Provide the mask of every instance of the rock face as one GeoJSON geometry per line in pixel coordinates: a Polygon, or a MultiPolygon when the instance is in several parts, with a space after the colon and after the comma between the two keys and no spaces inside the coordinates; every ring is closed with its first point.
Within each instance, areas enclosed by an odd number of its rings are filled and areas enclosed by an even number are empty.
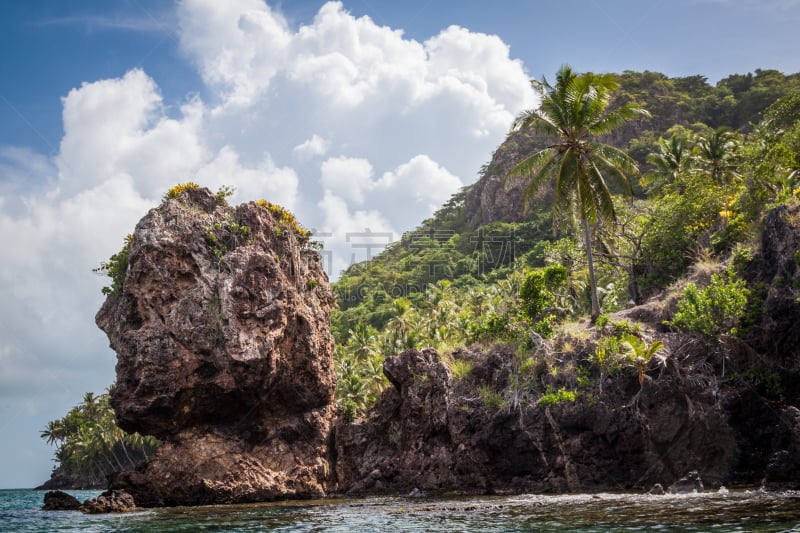
{"type": "Polygon", "coordinates": [[[125,491],[114,490],[110,490],[104,492],[95,498],[86,500],[80,508],[82,512],[89,514],[120,513],[133,511],[136,507],[133,497],[125,491]]]}
{"type": "Polygon", "coordinates": [[[506,184],[505,177],[511,168],[524,158],[545,146],[544,141],[532,137],[525,133],[512,133],[494,153],[491,161],[478,181],[470,187],[465,199],[464,209],[467,217],[467,229],[474,230],[481,226],[495,221],[520,222],[527,220],[529,216],[523,211],[524,195],[528,180],[522,178],[513,178],[506,184]]]}
{"type": "Polygon", "coordinates": [[[789,367],[796,371],[800,371],[800,323],[800,304],[797,299],[800,295],[800,205],[784,205],[771,210],[765,218],[762,239],[761,260],[755,263],[755,278],[767,286],[762,317],[762,322],[750,341],[761,353],[765,353],[783,366],[789,367]]]}
{"type": "Polygon", "coordinates": [[[153,459],[135,471],[118,473],[111,479],[111,488],[126,489],[140,506],[181,505],[259,501],[288,497],[299,498],[323,495],[329,471],[327,444],[333,410],[334,376],[329,318],[333,297],[318,254],[302,246],[307,237],[297,231],[295,223],[273,206],[253,202],[232,208],[205,189],[189,189],[149,212],[137,225],[130,244],[127,270],[119,299],[108,298],[95,318],[117,354],[117,379],[110,398],[121,428],[157,437],[164,442],[153,459]]]}
{"type": "Polygon", "coordinates": [[[781,414],[781,426],[786,429],[786,438],[780,443],[782,448],[771,456],[767,466],[763,485],[766,490],[800,490],[800,409],[793,406],[787,406],[781,414]]]}
{"type": "Polygon", "coordinates": [[[43,510],[52,511],[61,511],[65,510],[80,511],[89,514],[94,514],[128,512],[134,510],[136,506],[132,496],[124,491],[112,490],[106,491],[95,498],[88,499],[82,505],[75,497],[60,490],[46,492],[44,499],[43,510]]]}
{"type": "Polygon", "coordinates": [[[44,504],[42,508],[44,510],[54,510],[58,511],[63,510],[78,510],[82,504],[73,496],[60,490],[53,490],[46,493],[44,497],[44,504]]]}
{"type": "Polygon", "coordinates": [[[385,392],[367,419],[340,425],[336,428],[337,474],[340,490],[353,494],[388,492],[459,490],[482,493],[503,490],[546,492],[573,492],[585,490],[645,490],[656,482],[672,483],[691,470],[700,469],[711,485],[718,485],[732,468],[736,457],[735,434],[724,413],[715,407],[712,395],[669,379],[640,381],[634,376],[609,382],[603,401],[567,402],[549,406],[507,403],[500,408],[476,394],[478,380],[492,390],[508,390],[513,353],[494,352],[486,355],[463,352],[455,356],[474,360],[471,377],[456,381],[434,350],[412,350],[387,360],[383,370],[394,386],[385,392]]]}

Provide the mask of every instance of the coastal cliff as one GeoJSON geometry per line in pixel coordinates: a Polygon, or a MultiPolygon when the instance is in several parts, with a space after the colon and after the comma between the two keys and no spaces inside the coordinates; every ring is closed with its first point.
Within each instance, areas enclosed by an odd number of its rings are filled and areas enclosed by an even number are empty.
{"type": "Polygon", "coordinates": [[[663,322],[674,314],[674,302],[658,300],[617,313],[611,326],[580,325],[569,339],[545,340],[531,332],[537,358],[527,360],[510,346],[471,345],[443,355],[432,349],[408,350],[387,357],[382,369],[390,384],[373,408],[353,420],[337,414],[333,401],[335,382],[330,317],[333,297],[316,252],[306,249],[307,235],[285,211],[264,202],[231,207],[205,189],[191,188],[164,202],[141,219],[130,241],[125,276],[119,294],[110,294],[96,318],[118,355],[117,382],[110,394],[120,428],[158,437],[163,443],[154,457],[136,469],[113,474],[109,489],[129,492],[138,506],[194,505],[347,495],[453,492],[567,492],[609,490],[645,491],[656,484],[669,486],[695,470],[707,487],[767,485],[772,488],[796,487],[800,430],[797,400],[794,333],[800,272],[795,256],[800,234],[796,207],[779,207],[766,218],[760,255],[753,259],[748,276],[765,284],[764,304],[747,340],[725,335],[715,340],[665,329],[663,322]],[[644,343],[664,342],[662,354],[645,362],[603,369],[592,357],[598,342],[614,328],[635,324],[644,343]],[[766,378],[786,385],[779,392],[765,389],[766,378]],[[454,361],[467,371],[454,372],[454,361]],[[566,389],[583,391],[569,397],[566,389]]]}
{"type": "MultiPolygon", "coordinates": [[[[646,491],[655,485],[670,486],[695,471],[707,487],[759,487],[777,490],[800,489],[800,402],[797,325],[800,321],[800,205],[771,209],[765,220],[759,253],[752,258],[746,274],[751,285],[761,290],[747,331],[740,336],[725,334],[710,336],[677,330],[664,324],[675,316],[675,299],[667,294],[614,314],[607,325],[579,324],[559,339],[544,340],[532,333],[535,357],[498,342],[493,348],[478,344],[443,355],[432,349],[410,350],[386,359],[383,370],[390,383],[374,407],[353,422],[336,425],[337,472],[340,491],[356,495],[413,491],[520,492],[646,491]],[[658,354],[647,359],[598,360],[598,345],[621,330],[635,330],[643,346],[664,343],[658,354]]],[[[700,286],[709,285],[709,274],[697,271],[689,277],[700,286]]]]}
{"type": "Polygon", "coordinates": [[[110,294],[97,315],[97,324],[107,335],[117,355],[117,380],[110,394],[119,427],[157,437],[163,442],[153,459],[136,469],[113,475],[109,486],[129,492],[139,506],[187,505],[245,502],[323,496],[329,474],[328,441],[333,413],[334,377],[329,315],[334,300],[317,253],[304,248],[308,235],[287,212],[266,202],[252,202],[233,207],[206,189],[188,188],[149,212],[137,225],[130,241],[125,275],[119,295],[110,294]]]}

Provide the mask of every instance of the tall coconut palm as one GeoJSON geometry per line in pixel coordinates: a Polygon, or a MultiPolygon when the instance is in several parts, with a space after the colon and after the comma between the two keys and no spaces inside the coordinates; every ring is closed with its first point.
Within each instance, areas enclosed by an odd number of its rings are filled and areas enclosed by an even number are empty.
{"type": "Polygon", "coordinates": [[[619,84],[611,74],[577,74],[566,64],[557,72],[555,85],[550,85],[544,77],[541,81],[532,80],[533,87],[540,93],[541,101],[539,108],[523,112],[514,122],[513,129],[539,134],[553,141],[547,147],[532,154],[513,167],[506,176],[506,184],[511,177],[531,177],[525,192],[524,203],[525,210],[529,201],[548,181],[552,182],[554,191],[553,214],[554,230],[560,215],[565,211],[581,222],[588,263],[593,321],[600,313],[592,254],[592,229],[599,220],[615,220],[615,212],[607,179],[616,182],[628,193],[633,194],[628,176],[639,172],[635,161],[621,150],[601,142],[596,138],[610,133],[637,116],[648,115],[645,111],[631,103],[609,110],[612,94],[619,84]]]}

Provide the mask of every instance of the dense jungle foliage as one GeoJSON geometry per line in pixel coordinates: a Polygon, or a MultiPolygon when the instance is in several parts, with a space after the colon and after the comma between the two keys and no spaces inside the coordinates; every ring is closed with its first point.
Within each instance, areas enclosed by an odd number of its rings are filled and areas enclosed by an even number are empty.
{"type": "MultiPolygon", "coordinates": [[[[609,321],[608,315],[633,303],[640,304],[652,296],[678,291],[678,309],[669,327],[708,337],[725,334],[745,336],[758,315],[763,287],[748,288],[740,276],[757,250],[764,212],[775,205],[798,201],[800,190],[800,74],[786,75],[773,70],[758,70],[753,74],[730,76],[711,86],[703,76],[672,78],[653,72],[625,72],[614,77],[618,83],[605,113],[630,104],[650,113],[626,122],[600,139],[623,150],[639,164],[639,175],[633,175],[634,199],[613,195],[613,217],[595,217],[591,233],[597,292],[602,311],[595,329],[603,332],[589,357],[595,366],[640,368],[643,355],[652,356],[661,347],[630,334],[631,324],[609,321]],[[707,286],[675,284],[691,271],[709,273],[707,286]]],[[[589,272],[582,229],[570,221],[575,212],[559,220],[555,234],[551,224],[553,192],[530,203],[524,222],[497,221],[471,229],[466,205],[476,184],[463,188],[429,219],[371,260],[350,266],[334,285],[339,305],[333,316],[338,378],[337,398],[348,417],[370,407],[387,383],[381,371],[383,359],[408,348],[435,347],[447,357],[455,348],[473,343],[511,345],[525,362],[549,336],[558,346],[572,323],[586,318],[591,312],[589,272]]],[[[498,171],[497,157],[515,140],[510,136],[481,171],[479,183],[498,171]]],[[[468,372],[459,359],[448,359],[455,376],[468,372]]]]}

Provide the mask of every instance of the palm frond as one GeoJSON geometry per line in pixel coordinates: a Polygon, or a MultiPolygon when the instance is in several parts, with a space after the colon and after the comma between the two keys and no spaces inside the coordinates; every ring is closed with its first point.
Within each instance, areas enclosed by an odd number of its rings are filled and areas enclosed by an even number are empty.
{"type": "Polygon", "coordinates": [[[570,208],[574,203],[575,185],[575,181],[578,174],[578,157],[573,150],[569,149],[559,156],[558,167],[555,175],[552,222],[554,235],[556,234],[558,217],[565,208],[570,208]]]}
{"type": "Polygon", "coordinates": [[[506,174],[504,181],[504,186],[508,184],[509,179],[515,177],[534,175],[544,165],[547,160],[547,158],[553,156],[553,150],[550,148],[545,148],[525,158],[510,169],[506,174]]]}
{"type": "Polygon", "coordinates": [[[592,197],[597,211],[598,218],[606,220],[616,220],[616,214],[611,193],[602,174],[594,162],[590,161],[587,170],[587,175],[589,179],[589,185],[593,193],[592,197]]]}
{"type": "Polygon", "coordinates": [[[528,131],[530,130],[539,132],[549,137],[557,137],[560,131],[558,125],[553,121],[551,117],[544,113],[540,109],[528,110],[521,113],[515,120],[512,125],[512,131],[528,131]]]}
{"type": "Polygon", "coordinates": [[[552,175],[559,162],[559,159],[555,153],[550,153],[551,157],[533,174],[531,179],[526,187],[523,199],[523,212],[527,212],[530,201],[552,175]]]}
{"type": "Polygon", "coordinates": [[[638,118],[646,118],[650,117],[650,113],[632,103],[628,103],[613,111],[608,113],[592,124],[590,128],[591,134],[596,136],[609,134],[631,120],[638,118]]]}
{"type": "Polygon", "coordinates": [[[594,158],[599,162],[601,167],[621,185],[625,188],[627,193],[631,196],[633,195],[633,189],[629,178],[639,174],[638,167],[635,160],[618,148],[600,143],[592,143],[591,147],[594,154],[594,158]]]}

